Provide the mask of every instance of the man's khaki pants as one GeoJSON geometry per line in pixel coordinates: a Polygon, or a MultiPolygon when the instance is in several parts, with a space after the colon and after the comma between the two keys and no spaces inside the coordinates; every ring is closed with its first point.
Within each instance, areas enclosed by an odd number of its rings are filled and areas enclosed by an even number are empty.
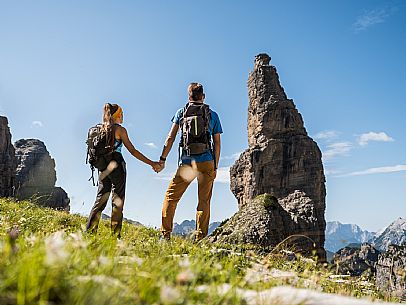
{"type": "Polygon", "coordinates": [[[173,220],[177,204],[192,181],[197,177],[198,183],[198,203],[196,215],[196,230],[195,237],[197,241],[208,235],[208,230],[210,215],[210,202],[212,194],[213,185],[216,174],[214,167],[214,161],[206,161],[198,163],[194,162],[190,165],[181,165],[172,179],[169,185],[165,195],[162,212],[162,225],[161,230],[164,236],[168,238],[173,229],[173,220]]]}

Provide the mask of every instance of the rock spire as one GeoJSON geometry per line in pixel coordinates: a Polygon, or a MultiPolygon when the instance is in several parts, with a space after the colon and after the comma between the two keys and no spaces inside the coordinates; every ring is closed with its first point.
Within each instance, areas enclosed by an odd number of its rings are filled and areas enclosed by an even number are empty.
{"type": "MultiPolygon", "coordinates": [[[[230,189],[238,200],[239,212],[230,219],[230,223],[239,221],[238,241],[261,244],[263,246],[274,246],[286,238],[293,235],[303,235],[307,238],[296,238],[294,244],[306,252],[310,252],[313,248],[313,241],[319,256],[325,259],[325,252],[323,248],[325,237],[325,179],[321,157],[321,152],[316,143],[307,134],[302,117],[296,108],[293,100],[289,99],[280,83],[276,68],[270,64],[271,58],[266,54],[258,54],[255,59],[254,70],[249,74],[248,83],[249,106],[248,111],[248,148],[230,169],[230,189]],[[259,243],[255,236],[254,227],[261,228],[262,236],[259,243]],[[277,200],[270,207],[266,205],[265,198],[274,198],[277,200]],[[270,194],[261,200],[252,200],[262,194],[270,194]],[[265,204],[265,208],[253,208],[255,204],[265,204]],[[250,223],[250,227],[244,228],[244,222],[250,223]]],[[[219,233],[215,239],[224,241],[233,242],[233,234],[226,236],[219,233]]],[[[227,227],[227,222],[223,227],[227,227]]]]}

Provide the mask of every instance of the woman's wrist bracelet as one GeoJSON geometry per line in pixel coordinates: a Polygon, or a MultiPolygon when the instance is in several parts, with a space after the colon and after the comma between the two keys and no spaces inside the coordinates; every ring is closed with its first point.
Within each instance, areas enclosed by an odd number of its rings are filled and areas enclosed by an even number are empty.
{"type": "Polygon", "coordinates": [[[161,161],[165,162],[166,160],[167,159],[161,156],[160,157],[160,161],[161,161]]]}

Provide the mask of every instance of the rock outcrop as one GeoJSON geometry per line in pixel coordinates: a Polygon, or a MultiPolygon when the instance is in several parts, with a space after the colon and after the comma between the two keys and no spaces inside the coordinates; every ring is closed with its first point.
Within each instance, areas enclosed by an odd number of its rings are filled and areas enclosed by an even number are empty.
{"type": "Polygon", "coordinates": [[[334,255],[332,263],[337,265],[337,269],[340,274],[348,274],[352,276],[359,276],[362,274],[371,276],[375,275],[376,271],[376,266],[380,252],[371,245],[366,242],[358,247],[349,245],[341,249],[336,253],[334,255]]]}
{"type": "MultiPolygon", "coordinates": [[[[235,218],[246,217],[238,214],[251,214],[245,210],[253,207],[253,199],[262,194],[266,193],[276,197],[278,202],[275,209],[260,209],[255,212],[256,218],[249,222],[251,226],[262,226],[264,230],[261,245],[274,246],[290,235],[305,235],[307,238],[297,238],[295,244],[305,252],[312,252],[314,243],[319,256],[325,260],[325,252],[323,248],[325,237],[325,180],[320,150],[317,145],[307,134],[303,121],[292,100],[288,99],[279,81],[279,77],[275,67],[270,65],[270,57],[265,54],[261,54],[256,57],[254,70],[250,73],[248,81],[249,98],[248,121],[248,140],[249,148],[243,153],[230,170],[231,189],[238,201],[239,209],[235,218]]],[[[251,230],[248,225],[241,224],[241,230],[238,234],[243,235],[251,230]]],[[[217,238],[229,242],[234,240],[220,234],[217,238]]],[[[257,243],[254,237],[253,243],[257,243]]]]}
{"type": "Polygon", "coordinates": [[[45,145],[42,141],[35,139],[21,139],[15,143],[15,153],[17,162],[16,179],[16,197],[19,199],[32,199],[41,205],[69,211],[69,205],[70,201],[65,191],[59,187],[55,187],[56,180],[55,161],[51,157],[45,145]]]}
{"type": "Polygon", "coordinates": [[[15,183],[15,169],[16,165],[15,160],[15,151],[11,141],[11,135],[10,130],[8,125],[8,121],[6,117],[0,116],[0,197],[8,197],[13,196],[15,183]]]}
{"type": "Polygon", "coordinates": [[[390,245],[387,251],[379,255],[378,261],[376,269],[376,284],[377,288],[381,291],[400,298],[406,301],[406,246],[402,246],[390,245]]]}

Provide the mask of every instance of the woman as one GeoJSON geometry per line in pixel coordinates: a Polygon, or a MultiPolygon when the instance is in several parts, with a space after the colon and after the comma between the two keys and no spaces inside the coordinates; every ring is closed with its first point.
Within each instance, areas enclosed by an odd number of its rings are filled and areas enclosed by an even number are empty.
{"type": "Polygon", "coordinates": [[[123,213],[123,208],[125,196],[126,176],[126,164],[121,153],[123,144],[132,155],[139,160],[151,166],[157,173],[160,168],[160,163],[152,161],[146,157],[134,147],[129,138],[126,129],[120,125],[123,121],[123,110],[119,105],[107,103],[104,108],[102,128],[102,132],[107,134],[107,138],[114,136],[114,147],[113,158],[105,170],[99,173],[98,189],[95,203],[90,213],[86,229],[87,232],[93,233],[97,231],[98,225],[102,212],[106,206],[111,192],[112,194],[112,207],[111,224],[112,234],[113,232],[119,239],[122,225],[123,213]]]}

